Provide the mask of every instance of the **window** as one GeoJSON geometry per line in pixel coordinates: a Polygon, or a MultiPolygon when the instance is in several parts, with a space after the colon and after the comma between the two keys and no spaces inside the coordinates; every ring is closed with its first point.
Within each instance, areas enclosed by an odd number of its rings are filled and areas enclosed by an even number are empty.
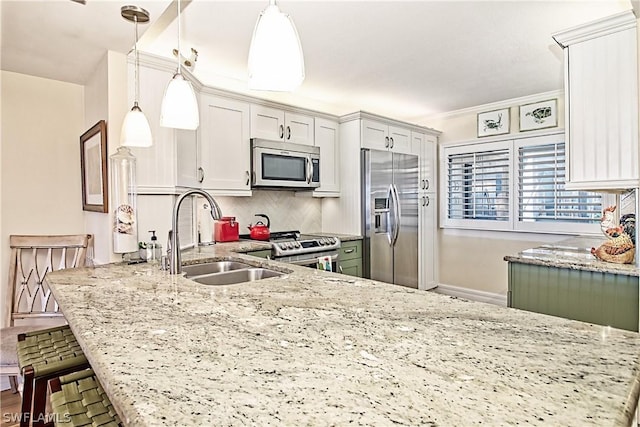
{"type": "Polygon", "coordinates": [[[447,199],[443,207],[443,225],[452,227],[486,229],[567,233],[586,233],[597,232],[603,204],[602,196],[597,193],[565,190],[565,146],[563,133],[545,136],[524,138],[513,140],[443,147],[442,168],[446,175],[443,189],[447,199]]]}
{"type": "Polygon", "coordinates": [[[494,223],[488,228],[508,228],[510,219],[509,211],[510,177],[510,153],[511,149],[508,143],[493,143],[487,144],[447,148],[446,162],[447,186],[447,217],[450,225],[459,226],[471,226],[487,222],[494,223]]]}
{"type": "Polygon", "coordinates": [[[516,141],[517,153],[517,178],[518,182],[517,217],[518,223],[544,223],[557,222],[568,223],[561,226],[574,229],[570,224],[598,224],[600,219],[602,210],[602,198],[600,194],[584,191],[573,191],[565,189],[565,144],[562,138],[555,142],[549,142],[549,138],[528,138],[521,141],[516,141]]]}

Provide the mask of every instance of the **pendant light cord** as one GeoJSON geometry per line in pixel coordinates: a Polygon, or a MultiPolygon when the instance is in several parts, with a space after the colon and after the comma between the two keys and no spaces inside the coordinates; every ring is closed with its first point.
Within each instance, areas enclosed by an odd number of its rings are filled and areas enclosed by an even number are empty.
{"type": "Polygon", "coordinates": [[[178,64],[177,73],[181,75],[181,57],[180,59],[181,51],[180,41],[181,35],[181,18],[180,20],[181,12],[181,5],[180,0],[177,0],[178,10],[177,16],[178,22],[178,47],[177,58],[178,64]]]}
{"type": "Polygon", "coordinates": [[[138,20],[137,15],[134,14],[135,32],[134,55],[135,60],[134,69],[134,89],[135,93],[134,98],[134,105],[138,107],[139,91],[139,78],[138,74],[139,60],[137,45],[138,37],[138,20]]]}

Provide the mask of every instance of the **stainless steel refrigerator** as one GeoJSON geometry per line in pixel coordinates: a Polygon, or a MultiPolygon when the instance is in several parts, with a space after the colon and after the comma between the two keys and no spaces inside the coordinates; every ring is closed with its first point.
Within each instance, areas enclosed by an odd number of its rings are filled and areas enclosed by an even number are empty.
{"type": "Polygon", "coordinates": [[[364,242],[364,276],[372,279],[414,288],[418,288],[418,187],[419,175],[418,156],[406,154],[399,154],[387,151],[363,149],[361,153],[362,189],[362,218],[364,242]]]}

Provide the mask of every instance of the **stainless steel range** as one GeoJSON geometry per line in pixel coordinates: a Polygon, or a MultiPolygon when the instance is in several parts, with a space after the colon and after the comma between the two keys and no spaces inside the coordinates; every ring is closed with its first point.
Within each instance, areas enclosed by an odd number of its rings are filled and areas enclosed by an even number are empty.
{"type": "Polygon", "coordinates": [[[333,271],[339,271],[339,265],[338,256],[341,243],[339,238],[331,236],[317,236],[301,234],[298,230],[292,231],[272,232],[269,241],[272,246],[272,259],[292,264],[305,266],[316,268],[318,258],[327,256],[331,257],[333,271]]]}

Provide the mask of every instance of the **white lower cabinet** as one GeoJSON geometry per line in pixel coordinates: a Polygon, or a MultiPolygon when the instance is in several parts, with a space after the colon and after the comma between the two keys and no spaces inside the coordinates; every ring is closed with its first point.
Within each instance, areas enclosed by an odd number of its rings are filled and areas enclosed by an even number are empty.
{"type": "Polygon", "coordinates": [[[246,196],[251,195],[250,180],[250,105],[244,102],[228,99],[202,93],[200,107],[201,119],[199,145],[199,168],[198,173],[201,187],[215,195],[227,195],[246,196]]]}
{"type": "Polygon", "coordinates": [[[315,118],[315,146],[320,147],[320,187],[314,191],[314,196],[318,197],[335,196],[339,196],[340,188],[340,163],[339,138],[339,126],[338,122],[320,118],[315,118]]]}
{"type": "Polygon", "coordinates": [[[420,227],[418,256],[419,260],[419,267],[418,276],[419,289],[428,290],[436,287],[438,278],[437,271],[438,266],[437,247],[437,194],[430,192],[419,193],[419,217],[420,227]]]}

